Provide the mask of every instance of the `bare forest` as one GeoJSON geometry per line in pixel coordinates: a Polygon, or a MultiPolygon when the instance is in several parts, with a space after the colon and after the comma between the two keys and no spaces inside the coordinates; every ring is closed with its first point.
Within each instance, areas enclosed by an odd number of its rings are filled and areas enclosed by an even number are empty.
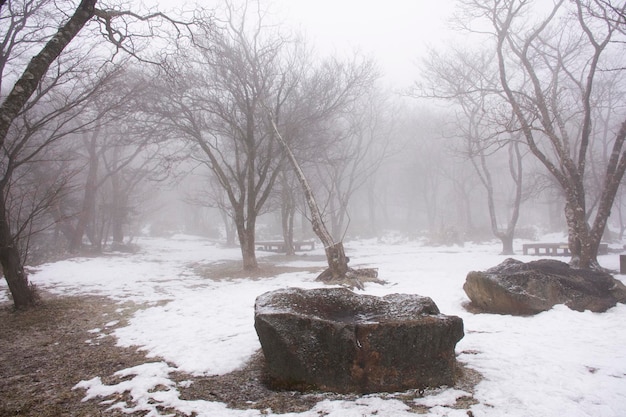
{"type": "Polygon", "coordinates": [[[180,233],[201,235],[241,249],[242,270],[257,270],[258,241],[281,241],[292,255],[295,242],[318,240],[311,225],[312,213],[287,151],[291,152],[305,176],[331,240],[396,237],[423,240],[431,245],[462,245],[466,242],[498,239],[507,255],[519,251],[513,239],[534,239],[545,233],[562,233],[569,244],[574,266],[599,269],[596,258],[600,242],[621,239],[626,228],[626,194],[621,186],[626,165],[626,109],[624,77],[625,4],[609,0],[589,0],[533,2],[526,0],[459,0],[453,25],[461,40],[445,49],[432,49],[415,64],[413,85],[390,86],[375,59],[361,52],[327,53],[316,49],[303,35],[275,19],[265,1],[223,2],[216,9],[198,7],[175,15],[103,1],[1,0],[0,15],[0,262],[17,308],[33,304],[25,266],[64,256],[132,249],[137,236],[169,236],[180,233]]]}

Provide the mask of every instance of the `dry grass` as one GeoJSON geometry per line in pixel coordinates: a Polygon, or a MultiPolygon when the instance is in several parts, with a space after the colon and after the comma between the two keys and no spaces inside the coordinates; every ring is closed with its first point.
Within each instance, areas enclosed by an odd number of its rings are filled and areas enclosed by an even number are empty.
{"type": "MultiPolygon", "coordinates": [[[[81,402],[84,392],[71,389],[77,382],[100,375],[110,375],[119,370],[146,362],[145,356],[133,350],[116,347],[114,337],[105,337],[91,343],[85,341],[93,337],[89,330],[101,327],[108,322],[120,319],[119,325],[124,325],[126,312],[117,312],[120,306],[104,298],[92,297],[52,297],[44,293],[40,305],[27,311],[14,311],[8,303],[0,306],[0,399],[0,416],[94,416],[103,415],[101,406],[94,402],[81,402]]],[[[112,416],[117,414],[107,413],[112,416]]]]}
{"type": "Polygon", "coordinates": [[[257,270],[249,271],[242,270],[241,261],[226,261],[214,263],[195,263],[190,266],[196,274],[202,277],[217,281],[237,279],[246,279],[259,280],[265,278],[273,278],[280,274],[298,272],[304,272],[309,273],[313,276],[318,275],[323,269],[323,267],[300,267],[280,265],[280,263],[297,260],[312,261],[325,261],[325,257],[314,255],[302,255],[289,257],[284,255],[272,255],[258,261],[259,267],[257,270]]]}
{"type": "MultiPolygon", "coordinates": [[[[242,368],[224,375],[193,378],[193,384],[181,391],[181,398],[189,400],[208,400],[222,402],[235,409],[255,409],[262,410],[271,409],[273,413],[292,413],[308,411],[321,401],[326,400],[339,400],[352,401],[359,398],[360,394],[339,394],[327,392],[315,391],[302,392],[292,391],[272,390],[267,382],[264,366],[264,360],[262,352],[258,351],[242,368]]],[[[392,394],[383,393],[377,394],[384,398],[392,398],[402,401],[413,411],[417,414],[427,413],[429,408],[415,404],[415,399],[440,391],[439,389],[415,390],[392,394]]],[[[456,388],[473,394],[475,386],[483,377],[477,372],[460,364],[457,368],[457,381],[456,388]]],[[[458,399],[453,408],[466,409],[478,402],[471,396],[465,396],[458,399]]],[[[179,381],[189,379],[187,376],[181,375],[175,379],[179,381]]]]}

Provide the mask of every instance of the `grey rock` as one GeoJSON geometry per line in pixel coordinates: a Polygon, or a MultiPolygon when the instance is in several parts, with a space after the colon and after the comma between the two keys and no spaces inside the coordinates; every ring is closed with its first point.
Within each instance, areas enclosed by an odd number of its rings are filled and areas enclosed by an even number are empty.
{"type": "Polygon", "coordinates": [[[458,317],[442,315],[431,298],[416,295],[396,294],[380,297],[356,294],[346,288],[325,288],[309,290],[292,288],[266,293],[258,297],[255,304],[255,326],[265,356],[269,378],[275,387],[300,390],[315,389],[338,392],[392,392],[431,386],[453,385],[456,365],[455,345],[464,336],[462,320],[458,317]]]}
{"type": "Polygon", "coordinates": [[[475,271],[468,273],[463,288],[471,301],[470,307],[480,311],[503,314],[518,315],[530,315],[551,309],[555,304],[564,304],[570,308],[579,311],[590,310],[594,312],[603,312],[621,302],[626,302],[626,288],[621,282],[605,272],[572,268],[566,263],[557,260],[543,259],[526,263],[510,258],[500,264],[483,272],[475,271]]]}

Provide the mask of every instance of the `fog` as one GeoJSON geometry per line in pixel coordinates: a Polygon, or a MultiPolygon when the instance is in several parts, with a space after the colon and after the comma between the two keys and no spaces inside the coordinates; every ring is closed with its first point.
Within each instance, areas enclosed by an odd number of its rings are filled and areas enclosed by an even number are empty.
{"type": "MultiPolygon", "coordinates": [[[[304,37],[310,47],[323,54],[331,54],[348,55],[357,50],[366,55],[374,57],[381,68],[385,85],[398,90],[406,88],[415,81],[418,70],[419,59],[423,57],[429,48],[440,48],[458,41],[463,38],[454,30],[451,22],[455,9],[455,0],[442,0],[435,3],[426,1],[394,0],[387,2],[376,0],[322,0],[313,2],[305,0],[261,0],[260,5],[266,12],[266,20],[304,37]]],[[[193,10],[197,5],[191,1],[182,2],[171,0],[149,0],[136,4],[160,9],[176,15],[182,10],[193,10]]],[[[212,0],[197,2],[201,7],[220,8],[225,2],[212,0]]]]}
{"type": "MultiPolygon", "coordinates": [[[[284,137],[305,175],[327,227],[335,240],[394,236],[441,246],[500,239],[505,253],[514,238],[534,239],[546,233],[603,229],[603,216],[611,210],[605,238],[621,238],[623,193],[604,179],[620,181],[624,171],[610,155],[614,148],[621,152],[619,128],[624,118],[623,82],[619,65],[624,31],[619,19],[567,4],[552,11],[541,1],[521,7],[508,28],[483,17],[506,11],[481,8],[481,2],[457,2],[299,1],[275,0],[187,3],[161,1],[129,4],[141,15],[159,8],[169,15],[138,19],[133,15],[90,22],[40,83],[44,87],[12,124],[6,140],[6,170],[9,216],[15,232],[33,231],[25,241],[40,235],[36,248],[62,247],[74,251],[86,246],[98,249],[129,246],[137,235],[199,234],[230,245],[254,248],[254,240],[315,240],[307,201],[277,135],[284,137]],[[529,56],[520,52],[525,41],[531,46],[529,56]],[[523,37],[539,27],[541,37],[523,37]],[[34,183],[45,186],[30,193],[34,183]]],[[[3,98],[27,61],[21,58],[37,48],[26,36],[20,53],[3,72],[3,98]]],[[[49,13],[61,23],[65,15],[51,5],[49,13]]]]}
{"type": "Polygon", "coordinates": [[[302,415],[395,415],[422,411],[440,415],[491,414],[572,415],[623,414],[624,359],[614,354],[623,341],[623,305],[601,314],[558,306],[529,318],[477,313],[468,308],[464,275],[471,270],[484,270],[530,246],[563,250],[578,276],[600,276],[593,288],[612,286],[606,301],[619,299],[619,281],[607,278],[624,246],[626,149],[626,8],[608,0],[387,0],[231,0],[187,2],[145,0],[0,0],[0,264],[7,290],[0,285],[0,303],[12,303],[17,313],[6,311],[8,344],[6,392],[16,413],[30,408],[23,396],[52,381],[56,387],[31,404],[51,412],[76,406],[82,388],[90,410],[104,405],[127,412],[264,415],[295,410],[302,415]],[[427,294],[466,323],[464,345],[456,347],[465,381],[454,387],[412,391],[408,394],[301,397],[283,404],[289,393],[263,398],[268,391],[251,319],[255,296],[290,284],[310,289],[328,283],[380,295],[399,292],[427,294]],[[66,359],[82,359],[94,352],[94,358],[81,373],[56,372],[66,359]],[[41,356],[61,358],[60,363],[31,378],[41,356]],[[55,338],[69,329],[74,336],[63,343],[40,343],[55,338]],[[148,364],[134,353],[146,349],[148,364]],[[226,391],[211,392],[223,380],[226,391]],[[305,246],[308,255],[294,256],[305,246]],[[94,317],[80,321],[83,311],[94,317]]]}

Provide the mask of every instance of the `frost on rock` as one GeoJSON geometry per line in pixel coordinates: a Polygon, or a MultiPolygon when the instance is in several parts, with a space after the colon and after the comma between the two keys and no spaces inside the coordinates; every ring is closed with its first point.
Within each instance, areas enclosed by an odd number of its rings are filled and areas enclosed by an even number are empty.
{"type": "Polygon", "coordinates": [[[626,287],[608,273],[598,271],[572,268],[566,263],[557,260],[543,259],[526,263],[510,258],[500,264],[483,272],[472,271],[468,274],[463,288],[471,301],[470,306],[474,309],[486,312],[516,315],[530,315],[551,309],[555,304],[564,304],[574,310],[580,311],[589,310],[595,312],[603,312],[621,302],[626,302],[626,287]]]}
{"type": "Polygon", "coordinates": [[[382,297],[356,294],[346,288],[327,288],[307,290],[293,288],[268,292],[258,297],[255,306],[255,326],[266,359],[269,377],[274,385],[281,388],[305,390],[311,388],[340,392],[390,392],[454,384],[456,361],[454,350],[457,342],[463,337],[463,322],[459,317],[442,315],[432,299],[417,295],[393,294],[382,297]]]}

